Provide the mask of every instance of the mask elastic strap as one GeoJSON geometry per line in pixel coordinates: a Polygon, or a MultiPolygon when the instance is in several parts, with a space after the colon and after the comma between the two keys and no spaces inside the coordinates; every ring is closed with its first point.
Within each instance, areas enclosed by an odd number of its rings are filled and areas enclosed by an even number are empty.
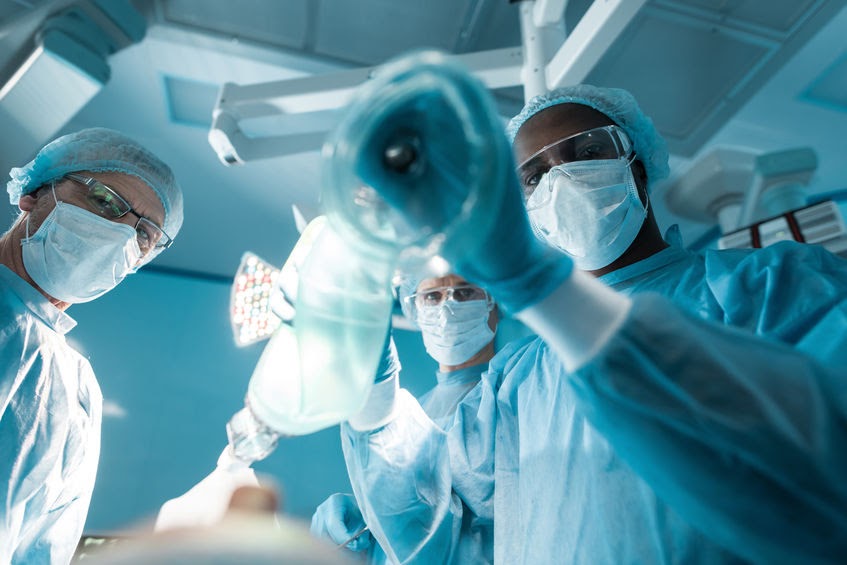
{"type": "MultiPolygon", "coordinates": [[[[31,213],[28,212],[25,225],[26,239],[30,239],[29,227],[30,223],[31,213]]],[[[51,191],[53,195],[56,205],[58,205],[58,200],[55,193],[55,180],[50,180],[51,191]]]]}

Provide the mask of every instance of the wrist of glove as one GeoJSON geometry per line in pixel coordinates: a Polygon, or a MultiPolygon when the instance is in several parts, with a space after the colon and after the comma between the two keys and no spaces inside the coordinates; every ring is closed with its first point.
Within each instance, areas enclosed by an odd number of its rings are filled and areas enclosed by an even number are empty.
{"type": "Polygon", "coordinates": [[[481,237],[476,252],[468,253],[464,250],[445,250],[445,254],[457,273],[488,290],[503,309],[510,313],[515,314],[543,300],[571,276],[573,269],[573,262],[567,255],[539,240],[533,233],[515,178],[510,180],[499,208],[496,213],[499,219],[487,237],[481,237]]]}

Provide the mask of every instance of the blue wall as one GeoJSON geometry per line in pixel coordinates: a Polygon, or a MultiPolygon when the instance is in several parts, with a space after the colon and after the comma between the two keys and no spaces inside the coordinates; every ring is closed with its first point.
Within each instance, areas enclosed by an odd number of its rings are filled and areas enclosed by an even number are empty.
{"type": "MultiPolygon", "coordinates": [[[[127,528],[151,525],[160,506],[169,499],[182,494],[211,471],[226,442],[225,424],[233,413],[240,409],[249,379],[264,344],[240,348],[234,346],[228,315],[230,283],[155,272],[141,271],[95,302],[72,306],[67,312],[79,322],[67,337],[89,358],[100,382],[105,402],[100,466],[86,529],[87,534],[105,534],[127,528]]],[[[308,520],[316,506],[330,493],[350,490],[341,452],[337,426],[309,436],[284,440],[270,457],[256,465],[257,471],[271,476],[283,489],[283,511],[308,520]]],[[[402,384],[417,396],[434,384],[435,363],[425,354],[418,332],[395,331],[395,338],[403,365],[402,384]]]]}

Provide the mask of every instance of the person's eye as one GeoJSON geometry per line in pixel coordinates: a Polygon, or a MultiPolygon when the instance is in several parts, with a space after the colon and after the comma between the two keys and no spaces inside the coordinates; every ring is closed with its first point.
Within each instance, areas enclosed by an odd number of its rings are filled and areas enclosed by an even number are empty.
{"type": "Polygon", "coordinates": [[[605,144],[598,142],[594,142],[592,143],[587,143],[578,149],[575,154],[576,160],[582,161],[587,160],[607,159],[610,158],[610,152],[608,148],[605,144]]]}
{"type": "Polygon", "coordinates": [[[454,288],[453,295],[457,301],[467,301],[473,299],[476,293],[474,288],[468,287],[464,287],[462,288],[454,288]]]}
{"type": "Polygon", "coordinates": [[[137,238],[139,246],[142,251],[145,251],[151,248],[153,244],[153,238],[151,233],[143,226],[139,225],[136,229],[137,238]]]}
{"type": "Polygon", "coordinates": [[[521,172],[521,184],[525,198],[529,198],[537,187],[546,171],[542,170],[539,168],[533,168],[521,172]]]}
{"type": "Polygon", "coordinates": [[[425,304],[430,305],[439,304],[441,301],[442,291],[433,291],[424,293],[423,298],[425,304]]]}
{"type": "Polygon", "coordinates": [[[89,191],[87,200],[97,213],[112,218],[116,218],[121,216],[123,212],[119,202],[112,194],[96,187],[89,191]]]}

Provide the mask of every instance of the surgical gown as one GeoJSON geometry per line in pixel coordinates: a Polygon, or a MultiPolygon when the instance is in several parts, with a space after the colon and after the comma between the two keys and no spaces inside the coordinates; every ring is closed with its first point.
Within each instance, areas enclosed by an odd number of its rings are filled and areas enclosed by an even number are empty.
{"type": "Polygon", "coordinates": [[[732,563],[747,560],[764,563],[831,563],[846,555],[847,464],[844,377],[847,361],[847,263],[817,247],[782,242],[762,250],[710,251],[697,255],[673,246],[647,259],[606,276],[603,281],[633,298],[633,306],[622,326],[588,364],[571,376],[542,340],[530,338],[507,346],[493,359],[482,383],[463,400],[449,434],[440,433],[408,394],[399,393],[395,420],[367,434],[345,427],[344,448],[356,496],[378,519],[369,526],[392,543],[390,551],[401,562],[459,562],[455,552],[464,521],[494,518],[496,563],[732,563]]]}
{"type": "MultiPolygon", "coordinates": [[[[479,382],[482,374],[487,369],[487,364],[480,364],[449,372],[436,371],[437,385],[420,397],[420,405],[428,418],[439,428],[443,429],[452,425],[456,409],[462,400],[479,382]]],[[[465,537],[459,541],[462,547],[459,551],[464,563],[490,563],[493,558],[493,523],[477,520],[468,529],[474,532],[470,537],[465,537]]],[[[369,551],[368,563],[377,564],[386,562],[386,555],[378,544],[374,544],[369,551]]]]}
{"type": "Polygon", "coordinates": [[[66,343],[65,335],[75,324],[74,320],[51,304],[35,289],[4,266],[0,266],[0,356],[0,454],[0,563],[69,563],[81,535],[93,490],[99,454],[102,397],[89,362],[66,343]]]}

